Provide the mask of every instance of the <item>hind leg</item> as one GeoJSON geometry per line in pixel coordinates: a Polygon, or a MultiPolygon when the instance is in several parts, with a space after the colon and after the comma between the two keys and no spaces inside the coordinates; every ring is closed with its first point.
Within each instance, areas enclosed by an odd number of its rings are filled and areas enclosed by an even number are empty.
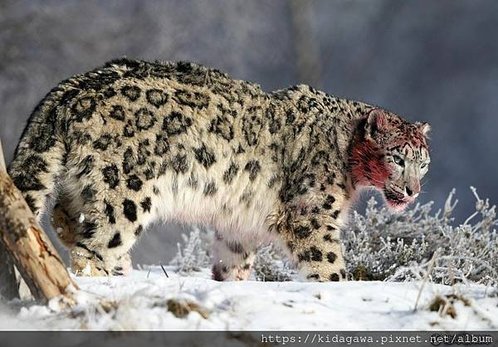
{"type": "Polygon", "coordinates": [[[72,247],[70,252],[71,262],[71,267],[74,273],[78,275],[93,276],[126,275],[132,270],[131,259],[129,251],[137,238],[133,236],[133,231],[122,228],[119,230],[93,217],[90,224],[97,229],[89,229],[88,225],[80,228],[80,234],[84,236],[72,247]]]}
{"type": "Polygon", "coordinates": [[[66,196],[61,196],[59,202],[55,205],[52,216],[52,224],[63,244],[70,248],[71,267],[73,272],[78,275],[95,276],[118,275],[126,275],[132,270],[131,259],[128,252],[138,235],[135,231],[123,228],[119,232],[109,220],[110,204],[100,211],[107,211],[107,216],[104,216],[91,206],[85,205],[78,208],[66,196]]]}
{"type": "Polygon", "coordinates": [[[236,281],[247,280],[250,275],[255,256],[254,252],[250,246],[241,244],[237,241],[229,240],[225,240],[217,233],[213,246],[213,251],[214,261],[212,269],[213,279],[219,281],[236,281]]]}

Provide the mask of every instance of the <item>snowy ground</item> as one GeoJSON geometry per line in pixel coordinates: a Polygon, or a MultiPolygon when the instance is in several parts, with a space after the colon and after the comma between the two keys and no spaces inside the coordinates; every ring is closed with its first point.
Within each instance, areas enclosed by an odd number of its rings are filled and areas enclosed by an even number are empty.
{"type": "Polygon", "coordinates": [[[160,267],[154,267],[149,270],[135,271],[128,277],[94,278],[76,278],[81,290],[76,307],[70,311],[59,310],[54,302],[47,306],[28,305],[25,301],[8,305],[11,312],[0,313],[0,329],[72,329],[95,330],[182,330],[355,330],[498,330],[498,296],[490,288],[474,285],[463,285],[451,287],[427,283],[422,290],[417,310],[413,310],[422,282],[402,283],[372,282],[320,283],[288,282],[227,282],[223,283],[212,281],[208,269],[188,277],[175,274],[171,267],[166,267],[168,278],[160,267]],[[444,298],[449,295],[454,304],[440,307],[440,312],[432,311],[428,308],[437,296],[444,298]]]}

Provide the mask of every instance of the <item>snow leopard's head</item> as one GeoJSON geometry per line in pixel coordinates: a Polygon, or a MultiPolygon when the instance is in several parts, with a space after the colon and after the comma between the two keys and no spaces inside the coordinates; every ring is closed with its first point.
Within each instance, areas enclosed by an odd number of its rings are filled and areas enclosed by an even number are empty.
{"type": "Polygon", "coordinates": [[[359,123],[356,136],[351,155],[351,166],[353,179],[357,185],[372,186],[381,191],[389,207],[395,210],[401,210],[416,199],[421,189],[421,180],[427,172],[430,160],[426,136],[431,127],[426,123],[410,123],[398,116],[382,109],[376,108],[370,110],[364,119],[359,123]]]}

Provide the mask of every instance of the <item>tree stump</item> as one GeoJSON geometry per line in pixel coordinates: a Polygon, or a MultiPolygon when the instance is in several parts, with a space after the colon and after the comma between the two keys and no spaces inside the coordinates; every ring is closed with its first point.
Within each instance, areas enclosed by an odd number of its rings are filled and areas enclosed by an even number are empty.
{"type": "MultiPolygon", "coordinates": [[[[78,288],[69,275],[63,262],[47,236],[37,222],[35,217],[25,201],[21,193],[16,187],[8,175],[3,160],[3,153],[0,144],[0,193],[0,258],[11,258],[36,300],[44,302],[58,296],[62,296],[70,300],[66,302],[72,302],[72,290],[78,288]]],[[[17,293],[17,281],[12,282],[13,269],[7,260],[7,267],[2,261],[0,265],[2,269],[0,273],[5,279],[7,298],[11,297],[17,293]],[[16,287],[16,293],[12,293],[14,282],[16,287]]]]}

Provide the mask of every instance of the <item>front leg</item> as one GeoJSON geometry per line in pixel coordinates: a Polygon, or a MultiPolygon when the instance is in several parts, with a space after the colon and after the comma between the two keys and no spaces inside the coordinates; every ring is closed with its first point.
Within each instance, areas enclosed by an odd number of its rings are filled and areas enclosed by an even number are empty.
{"type": "Polygon", "coordinates": [[[324,202],[321,206],[302,206],[298,208],[293,208],[288,214],[285,226],[280,232],[286,242],[284,243],[304,278],[311,281],[342,281],[346,279],[345,265],[340,238],[340,228],[341,224],[338,210],[333,210],[323,209],[323,205],[328,208],[328,203],[324,202]]]}
{"type": "Polygon", "coordinates": [[[236,281],[247,280],[250,275],[255,256],[252,248],[237,241],[233,240],[226,240],[217,233],[213,246],[213,256],[214,260],[212,269],[213,279],[219,281],[236,281]]]}
{"type": "MultiPolygon", "coordinates": [[[[308,238],[303,239],[295,238],[293,242],[289,242],[288,245],[295,261],[296,261],[301,274],[308,280],[315,281],[339,281],[346,280],[345,264],[342,251],[342,247],[340,239],[340,231],[332,224],[326,224],[312,231],[312,235],[308,238]]],[[[306,223],[298,223],[292,232],[300,234],[304,228],[307,228],[306,223]]]]}

